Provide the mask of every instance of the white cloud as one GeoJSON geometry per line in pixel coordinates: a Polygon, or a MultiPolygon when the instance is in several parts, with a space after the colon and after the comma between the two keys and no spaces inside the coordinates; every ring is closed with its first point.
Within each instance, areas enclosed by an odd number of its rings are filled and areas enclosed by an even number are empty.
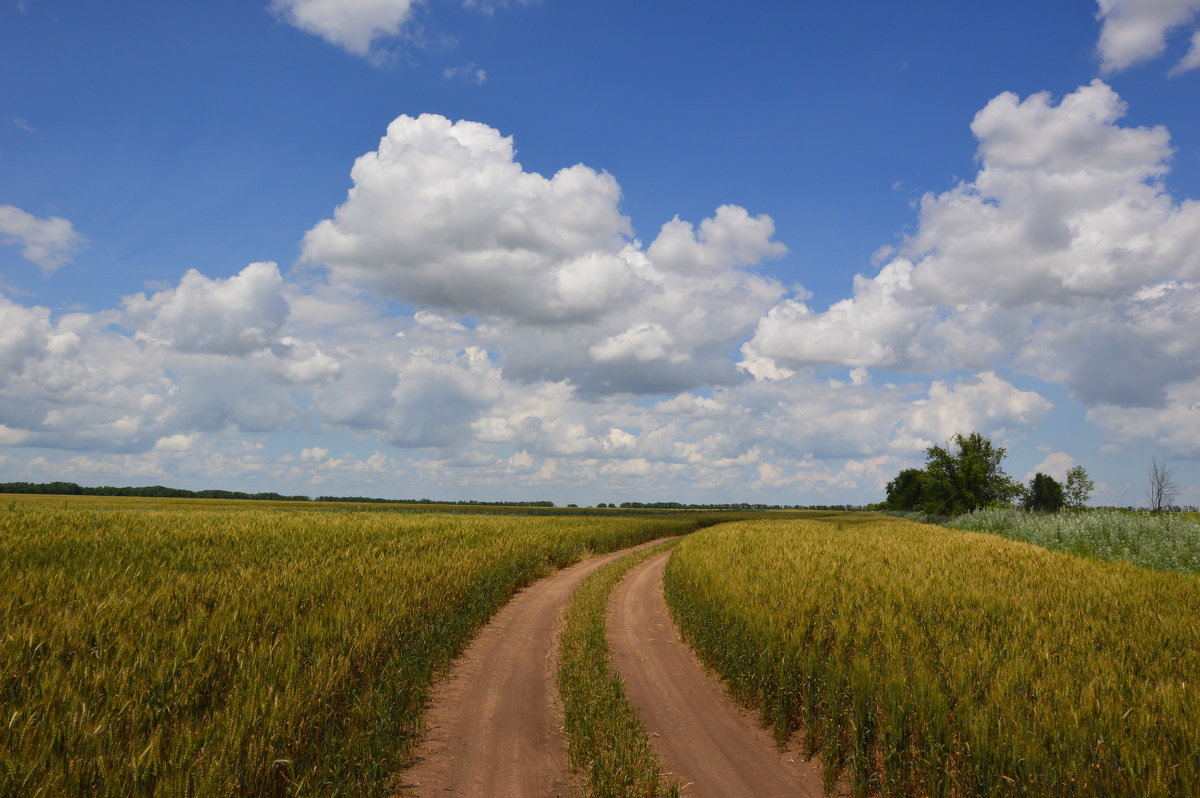
{"type": "Polygon", "coordinates": [[[804,303],[791,298],[775,306],[758,324],[753,339],[742,348],[746,369],[765,377],[773,373],[770,368],[757,365],[768,359],[788,370],[814,364],[894,367],[927,360],[928,355],[919,332],[936,318],[933,308],[912,300],[912,264],[903,258],[890,262],[874,279],[855,276],[855,297],[839,301],[823,313],[815,313],[804,303]]]}
{"type": "Polygon", "coordinates": [[[381,39],[398,35],[412,15],[413,8],[420,0],[272,0],[270,10],[295,27],[318,36],[356,55],[369,56],[375,43],[381,39]]]}
{"type": "Polygon", "coordinates": [[[153,449],[158,452],[181,453],[191,450],[196,444],[199,436],[195,434],[185,434],[179,433],[159,438],[155,443],[153,449]]]}
{"type": "Polygon", "coordinates": [[[486,82],[487,78],[486,70],[480,68],[473,62],[462,66],[443,69],[443,77],[448,80],[463,80],[480,85],[486,82]]]}
{"type": "Polygon", "coordinates": [[[608,337],[589,348],[589,353],[594,360],[600,363],[623,360],[632,360],[640,362],[657,361],[679,362],[686,359],[687,355],[675,351],[674,340],[670,333],[659,324],[648,322],[642,322],[616,335],[608,337]]]}
{"type": "Polygon", "coordinates": [[[161,291],[147,298],[142,294],[129,297],[124,301],[127,323],[157,342],[182,352],[224,354],[245,354],[268,348],[277,340],[288,314],[288,305],[282,294],[283,282],[275,263],[252,263],[236,275],[224,280],[209,279],[193,269],[185,274],[177,288],[161,291]]]}
{"type": "Polygon", "coordinates": [[[49,273],[70,262],[88,240],[75,230],[71,222],[61,217],[38,218],[12,205],[0,205],[0,243],[20,245],[23,257],[41,268],[45,273],[49,273]]]}
{"type": "Polygon", "coordinates": [[[430,116],[395,120],[379,148],[357,160],[347,200],[304,239],[306,260],[329,267],[281,275],[274,263],[256,263],[225,279],[188,271],[176,286],[127,298],[120,310],[60,315],[0,298],[0,445],[84,451],[45,468],[162,481],[164,474],[315,486],[332,493],[446,492],[613,491],[591,499],[770,496],[805,502],[877,499],[887,478],[954,433],[977,430],[1011,446],[1044,423],[1052,403],[999,375],[1016,372],[1061,384],[1094,406],[1088,418],[1118,441],[1152,441],[1175,454],[1200,453],[1200,360],[1190,334],[1200,327],[1200,269],[1195,203],[1175,202],[1160,184],[1172,149],[1164,129],[1120,127],[1123,105],[1109,87],[1097,82],[1063,98],[999,96],[975,118],[981,164],[974,180],[923,201],[916,233],[872,275],[856,277],[853,295],[821,312],[801,288],[784,300],[781,284],[754,271],[763,259],[783,254],[770,218],[727,205],[697,223],[668,220],[647,247],[632,238],[615,179],[580,164],[543,178],[515,162],[512,142],[488,126],[430,116]],[[261,444],[282,431],[292,453],[273,458],[261,444]],[[884,369],[925,374],[902,385],[883,382],[884,369]],[[742,373],[731,357],[742,345],[742,373]]]}
{"type": "Polygon", "coordinates": [[[1172,151],[1166,129],[1120,126],[1125,105],[1107,84],[1095,80],[1054,104],[1046,93],[1023,99],[1002,93],[977,114],[971,128],[979,140],[980,169],[974,180],[922,200],[917,231],[874,277],[856,276],[853,296],[819,312],[795,297],[778,304],[759,323],[753,339],[744,346],[742,367],[760,379],[777,378],[814,364],[842,364],[936,373],[952,369],[978,371],[1011,368],[1066,385],[1087,404],[1158,405],[1168,385],[1200,374],[1189,331],[1195,328],[1195,282],[1200,275],[1200,202],[1176,202],[1161,184],[1172,151]]]}
{"type": "MultiPolygon", "coordinates": [[[[1200,0],[1098,0],[1099,10],[1097,15],[1103,24],[1097,49],[1104,69],[1111,72],[1125,69],[1136,63],[1157,57],[1165,51],[1167,36],[1174,29],[1191,26],[1200,9],[1200,0]]],[[[1176,72],[1200,66],[1200,30],[1192,38],[1190,50],[1176,67],[1176,72]]]]}
{"type": "Polygon", "coordinates": [[[354,184],[344,204],[305,235],[304,259],[327,266],[335,281],[366,286],[419,308],[418,320],[467,316],[479,321],[478,336],[504,365],[506,376],[527,381],[566,380],[591,393],[664,392],[739,380],[727,356],[781,292],[777,283],[748,271],[761,259],[782,254],[783,246],[773,240],[774,222],[734,206],[723,206],[696,228],[677,219],[667,223],[646,251],[629,239],[630,225],[619,209],[620,189],[615,179],[581,164],[560,170],[551,178],[525,171],[515,160],[512,141],[486,125],[428,115],[395,119],[377,150],[358,158],[352,172],[354,184]]]}
{"type": "Polygon", "coordinates": [[[1023,482],[1029,482],[1039,473],[1043,473],[1055,479],[1061,483],[1065,483],[1067,471],[1077,464],[1075,460],[1070,454],[1062,452],[1052,452],[1044,460],[1027,472],[1023,478],[1023,482]]]}
{"type": "Polygon", "coordinates": [[[1193,34],[1188,52],[1172,70],[1172,74],[1179,74],[1186,71],[1200,67],[1200,28],[1193,34]]]}
{"type": "Polygon", "coordinates": [[[1117,122],[1125,113],[1125,105],[1108,85],[1096,80],[1053,105],[1045,92],[1021,100],[1011,93],[1000,94],[975,116],[971,129],[979,140],[980,171],[973,182],[922,200],[920,229],[905,249],[909,256],[921,258],[912,280],[923,296],[943,304],[972,302],[983,296],[1007,307],[1042,302],[1067,303],[1083,297],[1119,298],[1146,283],[1200,271],[1200,203],[1174,204],[1158,180],[1168,171],[1166,163],[1172,152],[1167,131],[1161,127],[1122,128],[1117,122]]]}
{"type": "Polygon", "coordinates": [[[328,448],[314,446],[302,450],[300,456],[301,462],[308,463],[319,463],[327,460],[329,453],[328,448]]]}
{"type": "Polygon", "coordinates": [[[787,252],[784,245],[771,239],[774,234],[774,222],[767,216],[751,217],[746,210],[737,206],[725,205],[718,208],[715,217],[702,221],[698,234],[691,224],[681,221],[678,216],[664,225],[658,236],[647,251],[647,255],[656,266],[670,271],[688,274],[700,274],[718,272],[740,264],[756,263],[767,257],[777,257],[787,252]]]}
{"type": "Polygon", "coordinates": [[[619,189],[614,178],[579,165],[561,170],[550,179],[524,171],[514,159],[512,140],[484,125],[427,114],[415,119],[404,115],[392,122],[378,149],[359,158],[352,169],[353,189],[331,219],[323,221],[305,235],[303,258],[327,265],[335,276],[369,284],[398,299],[463,314],[509,317],[538,322],[576,320],[600,312],[605,304],[621,300],[631,285],[626,266],[616,255],[629,225],[618,209],[619,189]],[[591,265],[606,272],[611,290],[595,298],[564,295],[558,288],[560,274],[574,259],[606,253],[591,265]]]}
{"type": "Polygon", "coordinates": [[[1200,460],[1200,378],[1172,385],[1167,389],[1165,399],[1160,408],[1134,408],[1111,405],[1102,405],[1088,409],[1087,420],[1099,426],[1112,439],[1122,443],[1147,443],[1176,456],[1200,460]]]}

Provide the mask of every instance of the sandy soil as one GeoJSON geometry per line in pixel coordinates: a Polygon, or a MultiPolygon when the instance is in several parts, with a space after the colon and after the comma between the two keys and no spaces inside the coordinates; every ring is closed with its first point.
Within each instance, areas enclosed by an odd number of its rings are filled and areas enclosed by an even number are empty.
{"type": "Polygon", "coordinates": [[[468,796],[475,798],[549,798],[580,795],[569,775],[560,712],[557,707],[555,641],[561,615],[572,592],[589,573],[634,548],[599,556],[567,568],[526,588],[501,609],[452,667],[446,679],[435,686],[426,721],[426,736],[417,752],[417,763],[400,774],[400,795],[409,798],[468,796]]]}
{"type": "Polygon", "coordinates": [[[656,753],[668,777],[678,780],[685,798],[775,798],[780,797],[823,798],[820,762],[805,760],[795,746],[780,752],[771,734],[760,727],[753,716],[733,703],[717,679],[709,674],[679,636],[660,589],[668,552],[634,568],[616,588],[609,607],[608,634],[615,665],[626,684],[627,695],[649,731],[656,753]]]}

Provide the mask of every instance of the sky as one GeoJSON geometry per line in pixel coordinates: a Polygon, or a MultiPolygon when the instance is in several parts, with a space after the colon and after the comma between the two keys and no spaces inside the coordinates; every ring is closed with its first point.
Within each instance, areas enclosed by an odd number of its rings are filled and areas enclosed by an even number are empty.
{"type": "Polygon", "coordinates": [[[1004,468],[1018,481],[1082,464],[1097,483],[1092,504],[1143,505],[1153,458],[1171,468],[1181,504],[1200,504],[1200,38],[1200,0],[800,3],[627,0],[0,0],[0,481],[54,481],[396,498],[853,504],[882,500],[887,481],[957,433],[980,431],[1008,450],[1004,468]]]}

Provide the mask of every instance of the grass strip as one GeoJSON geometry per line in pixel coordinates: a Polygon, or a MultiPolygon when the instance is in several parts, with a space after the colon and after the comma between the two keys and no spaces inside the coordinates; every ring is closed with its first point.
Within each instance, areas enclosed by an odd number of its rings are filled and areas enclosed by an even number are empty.
{"type": "Polygon", "coordinates": [[[595,798],[652,798],[679,795],[678,785],[664,783],[646,731],[626,697],[623,683],[612,664],[606,634],[606,609],[613,589],[629,570],[678,542],[670,542],[628,554],[597,570],[576,590],[566,611],[560,642],[558,685],[565,716],[569,755],[573,767],[583,775],[587,794],[595,798]]]}

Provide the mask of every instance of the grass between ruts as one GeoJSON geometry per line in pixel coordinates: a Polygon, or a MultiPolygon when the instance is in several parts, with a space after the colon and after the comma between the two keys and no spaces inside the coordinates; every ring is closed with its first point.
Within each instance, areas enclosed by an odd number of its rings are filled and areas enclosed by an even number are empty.
{"type": "Polygon", "coordinates": [[[606,612],[609,598],[616,585],[630,569],[678,542],[669,542],[626,555],[596,571],[576,590],[565,613],[561,636],[558,681],[560,697],[564,710],[569,755],[573,766],[583,775],[585,789],[591,798],[652,798],[679,795],[678,785],[664,783],[646,731],[626,697],[622,680],[613,667],[606,637],[606,612]]]}
{"type": "Polygon", "coordinates": [[[1196,576],[1152,571],[1121,562],[1100,562],[987,535],[872,516],[846,514],[840,520],[726,523],[682,539],[665,570],[665,595],[686,639],[726,681],[737,701],[756,709],[780,740],[801,729],[807,746],[822,753],[827,786],[845,772],[859,796],[1088,796],[1164,798],[1200,794],[1200,580],[1196,576]]]}
{"type": "Polygon", "coordinates": [[[226,796],[383,795],[417,739],[429,683],[480,626],[522,586],[582,557],[692,530],[706,521],[699,516],[569,517],[403,514],[377,509],[214,503],[187,499],[156,503],[12,496],[0,504],[0,796],[119,795],[226,796]]]}

